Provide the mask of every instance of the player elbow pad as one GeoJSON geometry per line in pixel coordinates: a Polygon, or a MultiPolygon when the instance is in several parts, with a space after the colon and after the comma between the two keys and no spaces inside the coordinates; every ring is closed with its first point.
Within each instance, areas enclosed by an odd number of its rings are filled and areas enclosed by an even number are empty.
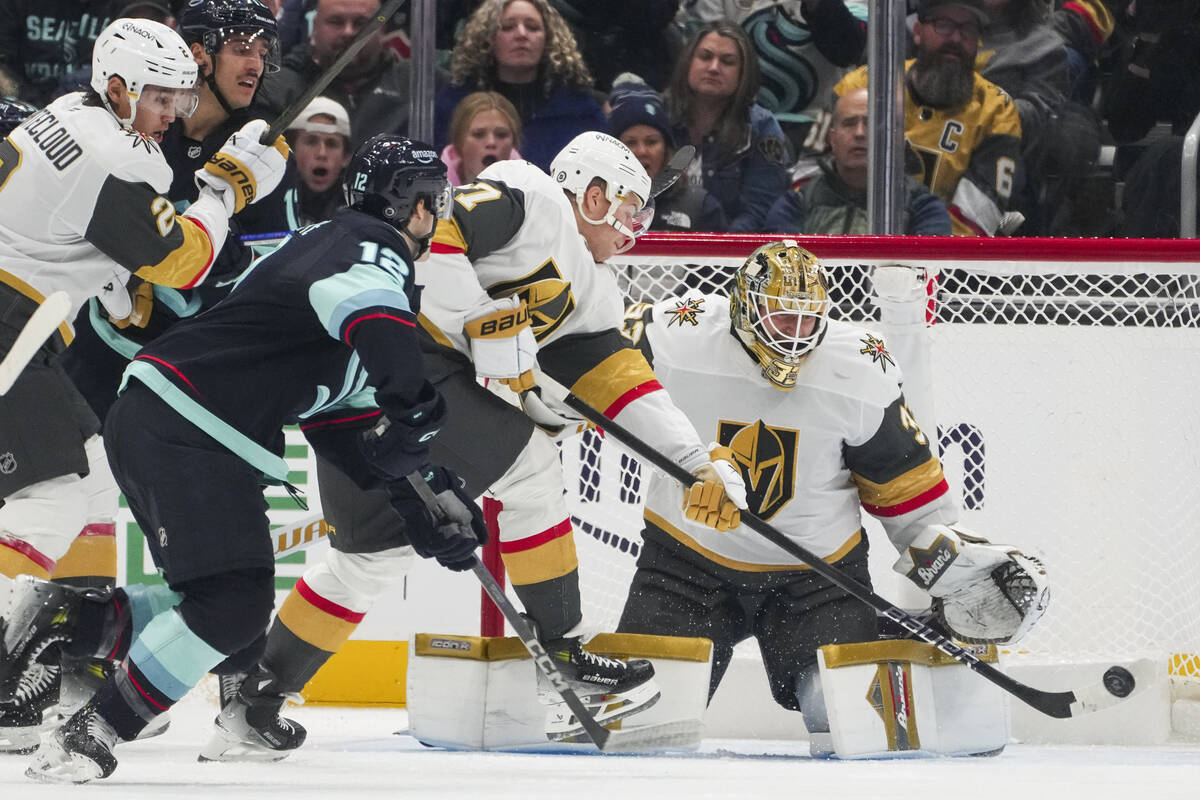
{"type": "Polygon", "coordinates": [[[401,479],[427,462],[430,443],[441,427],[446,413],[445,400],[428,381],[423,386],[417,403],[409,407],[403,414],[392,417],[384,414],[373,428],[363,434],[360,445],[364,458],[380,477],[391,480],[401,479]]]}

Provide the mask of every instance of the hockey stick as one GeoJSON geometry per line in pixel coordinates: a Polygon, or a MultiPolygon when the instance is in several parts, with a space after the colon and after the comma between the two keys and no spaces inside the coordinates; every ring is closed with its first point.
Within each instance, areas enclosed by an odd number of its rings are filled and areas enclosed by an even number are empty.
{"type": "Polygon", "coordinates": [[[8,392],[42,345],[67,318],[71,308],[70,296],[65,291],[57,291],[46,297],[25,323],[8,352],[0,363],[0,397],[8,392]]]}
{"type": "Polygon", "coordinates": [[[672,187],[684,173],[695,156],[695,148],[691,145],[685,145],[676,150],[669,162],[652,180],[650,192],[651,198],[655,198],[672,187]]]}
{"type": "Polygon", "coordinates": [[[282,133],[287,129],[296,118],[332,81],[357,54],[372,35],[394,15],[405,0],[390,0],[378,12],[356,35],[333,63],[329,65],[305,91],[280,113],[260,139],[260,144],[269,145],[282,133]]]}
{"type": "MultiPolygon", "coordinates": [[[[1147,672],[1136,677],[1126,668],[1115,664],[1105,671],[1100,685],[1091,685],[1073,691],[1051,692],[1030,687],[1001,672],[912,615],[896,607],[866,586],[793,541],[773,526],[748,511],[741,511],[741,523],[807,565],[814,571],[908,631],[1042,713],[1055,718],[1075,717],[1110,707],[1145,688],[1152,676],[1147,672]]],[[[545,376],[540,379],[546,388],[565,396],[565,403],[634,453],[684,486],[691,486],[697,480],[689,472],[650,446],[628,430],[545,376]]]]}
{"type": "MultiPolygon", "coordinates": [[[[472,570],[486,592],[499,609],[531,655],[536,667],[549,681],[578,720],[593,743],[604,753],[633,752],[694,745],[700,740],[700,720],[685,720],[622,730],[609,730],[600,725],[556,667],[540,642],[532,626],[515,608],[495,579],[475,554],[473,557],[472,570]]],[[[413,472],[405,477],[437,521],[444,521],[446,516],[439,500],[418,472],[413,472]]]]}

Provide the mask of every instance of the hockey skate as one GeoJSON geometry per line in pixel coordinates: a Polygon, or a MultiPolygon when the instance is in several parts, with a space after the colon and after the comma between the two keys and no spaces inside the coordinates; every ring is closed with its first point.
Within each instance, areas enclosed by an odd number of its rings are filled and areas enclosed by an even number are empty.
{"type": "Polygon", "coordinates": [[[59,702],[61,681],[60,651],[57,642],[30,650],[26,654],[29,664],[21,667],[12,700],[0,704],[0,753],[28,754],[38,747],[40,734],[45,727],[44,718],[50,715],[47,711],[59,702]]]}
{"type": "Polygon", "coordinates": [[[120,739],[113,727],[98,713],[90,701],[59,728],[42,734],[40,746],[25,774],[35,780],[51,783],[82,783],[110,776],[118,765],[112,751],[120,739]]]}
{"type": "Polygon", "coordinates": [[[251,674],[241,673],[218,676],[221,710],[214,722],[214,733],[199,755],[198,761],[279,761],[304,744],[307,730],[294,721],[280,716],[279,712],[285,700],[302,701],[297,694],[275,692],[275,675],[259,665],[251,674]]]}
{"type": "MultiPolygon", "coordinates": [[[[662,692],[655,681],[653,665],[647,659],[632,659],[627,662],[598,655],[583,648],[580,637],[565,637],[545,643],[545,649],[557,668],[599,723],[605,725],[625,718],[651,707],[658,701],[662,692]]],[[[540,702],[551,706],[547,713],[546,732],[548,738],[557,741],[569,740],[584,734],[584,729],[543,674],[538,671],[538,697],[540,702]]]]}

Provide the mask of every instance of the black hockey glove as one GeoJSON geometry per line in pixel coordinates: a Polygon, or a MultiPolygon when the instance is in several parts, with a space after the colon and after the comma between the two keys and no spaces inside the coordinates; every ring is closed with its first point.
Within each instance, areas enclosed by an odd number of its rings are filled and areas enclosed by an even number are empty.
{"type": "Polygon", "coordinates": [[[376,425],[362,435],[360,450],[373,472],[386,481],[402,481],[405,475],[428,464],[430,442],[440,429],[446,413],[445,401],[433,386],[425,382],[418,402],[401,416],[391,419],[384,413],[376,425]]]}
{"type": "Polygon", "coordinates": [[[473,566],[475,549],[487,541],[488,534],[481,510],[465,489],[465,482],[452,471],[446,468],[427,465],[419,470],[438,499],[437,509],[426,506],[406,480],[389,482],[388,486],[392,504],[405,522],[405,533],[417,554],[425,558],[434,558],[443,566],[453,571],[466,571],[473,566]]]}

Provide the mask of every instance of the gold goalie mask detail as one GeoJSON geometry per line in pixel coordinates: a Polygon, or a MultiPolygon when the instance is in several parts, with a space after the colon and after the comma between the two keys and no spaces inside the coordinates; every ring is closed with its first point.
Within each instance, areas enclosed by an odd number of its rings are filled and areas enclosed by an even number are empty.
{"type": "Polygon", "coordinates": [[[785,239],[767,244],[755,250],[737,271],[730,301],[731,316],[734,333],[761,366],[763,376],[777,387],[787,390],[793,389],[802,359],[817,346],[825,334],[830,303],[826,273],[816,257],[793,241],[785,239]]]}

